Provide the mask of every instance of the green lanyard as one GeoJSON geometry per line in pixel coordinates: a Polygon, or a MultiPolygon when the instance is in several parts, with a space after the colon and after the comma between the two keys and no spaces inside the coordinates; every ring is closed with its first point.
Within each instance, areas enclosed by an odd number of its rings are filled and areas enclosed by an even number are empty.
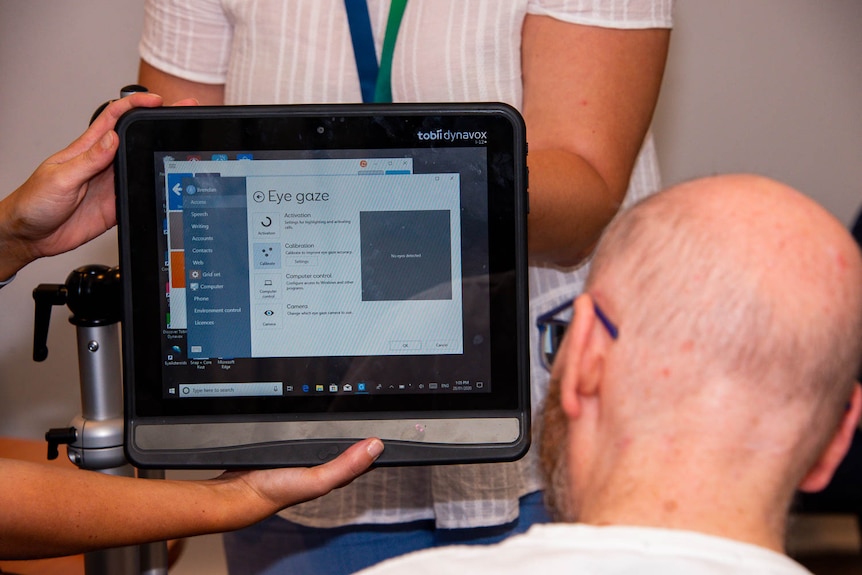
{"type": "Polygon", "coordinates": [[[366,0],[344,0],[348,18],[355,58],[360,80],[363,102],[368,103],[374,102],[381,103],[392,102],[391,83],[391,69],[394,49],[401,22],[408,0],[392,0],[390,7],[379,66],[377,61],[367,4],[366,0]]]}

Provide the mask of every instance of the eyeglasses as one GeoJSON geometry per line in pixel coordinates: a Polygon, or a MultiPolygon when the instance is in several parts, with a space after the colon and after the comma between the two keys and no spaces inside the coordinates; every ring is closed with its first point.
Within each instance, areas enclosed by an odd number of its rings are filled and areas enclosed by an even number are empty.
{"type": "MultiPolygon", "coordinates": [[[[569,308],[573,309],[573,300],[569,300],[541,315],[536,319],[536,324],[539,330],[539,346],[542,363],[545,368],[550,371],[566,330],[571,322],[571,318],[567,319],[558,316],[569,308]]],[[[618,339],[619,329],[607,316],[603,310],[593,301],[594,312],[613,340],[618,339]]]]}

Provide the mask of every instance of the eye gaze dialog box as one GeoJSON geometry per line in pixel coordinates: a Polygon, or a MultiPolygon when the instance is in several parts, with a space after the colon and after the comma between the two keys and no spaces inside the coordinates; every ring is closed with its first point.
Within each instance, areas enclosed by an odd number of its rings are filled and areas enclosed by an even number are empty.
{"type": "Polygon", "coordinates": [[[127,456],[136,466],[211,468],[314,464],[334,456],[357,439],[374,435],[388,442],[379,465],[497,461],[518,459],[529,446],[529,351],[526,231],[526,145],[523,119],[505,104],[397,104],[389,105],[247,106],[135,109],[116,124],[120,140],[115,167],[123,296],[123,362],[127,456]]]}
{"type": "Polygon", "coordinates": [[[187,329],[188,359],[257,357],[356,356],[408,354],[462,354],[460,178],[458,173],[413,174],[410,160],[378,158],[372,164],[399,163],[399,170],[368,170],[368,160],[342,159],[255,161],[170,161],[165,164],[166,186],[170,193],[170,215],[182,219],[182,259],[185,265],[183,287],[171,286],[171,329],[187,329]]]}

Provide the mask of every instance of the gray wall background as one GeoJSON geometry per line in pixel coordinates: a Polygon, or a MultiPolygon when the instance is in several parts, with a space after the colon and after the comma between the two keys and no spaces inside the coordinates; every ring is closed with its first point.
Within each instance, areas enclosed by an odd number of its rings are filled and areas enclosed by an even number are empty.
{"type": "MultiPolygon", "coordinates": [[[[655,124],[665,182],[669,184],[705,174],[741,171],[762,173],[785,182],[812,196],[848,225],[862,203],[862,2],[855,0],[678,0],[670,59],[655,124]]],[[[120,86],[136,81],[137,45],[143,12],[140,0],[0,0],[0,195],[6,195],[23,182],[42,160],[66,145],[83,131],[94,108],[103,101],[115,97],[120,86]]],[[[113,231],[74,252],[34,263],[0,294],[0,435],[40,438],[48,427],[65,426],[80,409],[74,328],[66,320],[66,310],[54,310],[49,340],[49,360],[39,365],[31,361],[33,305],[30,293],[39,283],[60,283],[77,266],[90,263],[117,264],[116,235],[113,231]]]]}

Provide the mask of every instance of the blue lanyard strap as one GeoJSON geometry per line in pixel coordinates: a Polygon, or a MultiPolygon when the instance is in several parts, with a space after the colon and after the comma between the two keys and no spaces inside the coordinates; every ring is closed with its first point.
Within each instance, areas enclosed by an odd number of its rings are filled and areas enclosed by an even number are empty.
{"type": "Polygon", "coordinates": [[[363,102],[391,102],[391,66],[395,43],[407,0],[392,0],[389,13],[380,62],[378,66],[371,23],[366,0],[344,0],[348,19],[356,64],[359,76],[363,102]]]}

